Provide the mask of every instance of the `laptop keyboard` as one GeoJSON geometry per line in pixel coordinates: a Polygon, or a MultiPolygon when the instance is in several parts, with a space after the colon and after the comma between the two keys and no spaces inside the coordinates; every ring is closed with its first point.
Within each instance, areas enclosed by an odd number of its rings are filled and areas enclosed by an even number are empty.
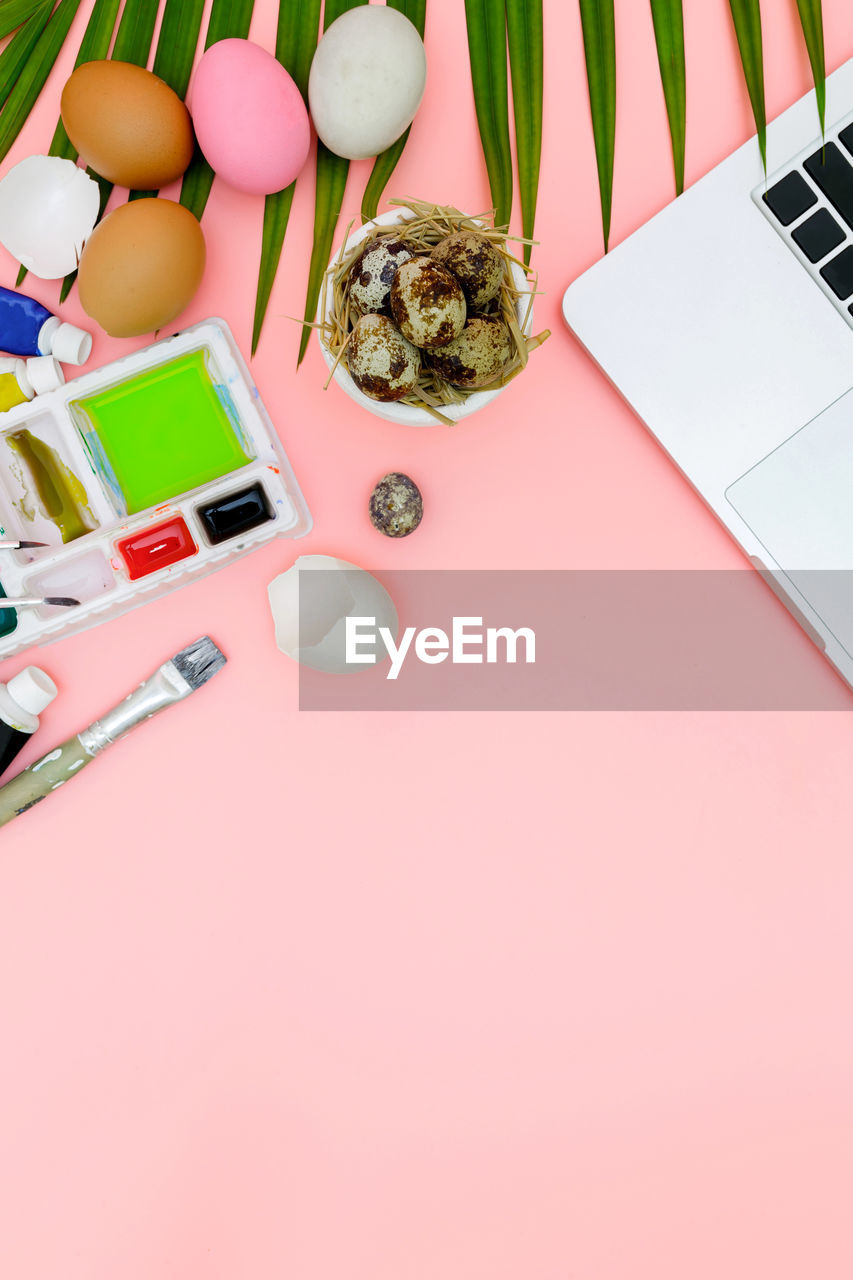
{"type": "Polygon", "coordinates": [[[772,178],[769,186],[758,189],[754,196],[781,234],[848,321],[853,325],[853,124],[848,124],[834,139],[828,137],[824,145],[809,149],[784,176],[772,178]]]}

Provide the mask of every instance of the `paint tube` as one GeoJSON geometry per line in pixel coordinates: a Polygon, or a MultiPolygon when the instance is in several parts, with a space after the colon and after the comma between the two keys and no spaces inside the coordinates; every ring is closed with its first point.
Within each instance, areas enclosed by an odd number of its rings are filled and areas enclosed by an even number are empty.
{"type": "Polygon", "coordinates": [[[57,695],[57,689],[52,679],[40,668],[28,666],[6,684],[0,684],[0,773],[4,772],[39,726],[39,715],[57,695]]]}
{"type": "Polygon", "coordinates": [[[40,303],[26,295],[0,286],[0,350],[16,356],[51,356],[64,363],[78,365],[85,363],[91,353],[92,339],[89,333],[73,325],[61,321],[40,303]]]}
{"type": "Polygon", "coordinates": [[[65,379],[60,366],[53,356],[38,356],[26,360],[14,358],[0,358],[0,413],[32,400],[35,395],[55,390],[64,384],[65,379]]]}

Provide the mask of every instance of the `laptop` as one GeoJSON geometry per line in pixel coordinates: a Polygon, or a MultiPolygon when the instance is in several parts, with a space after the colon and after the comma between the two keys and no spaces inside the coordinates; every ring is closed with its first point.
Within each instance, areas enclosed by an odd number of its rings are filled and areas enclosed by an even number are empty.
{"type": "Polygon", "coordinates": [[[768,126],[766,180],[753,138],[575,281],[564,294],[563,311],[567,325],[732,536],[849,684],[853,685],[853,59],[827,79],[826,141],[821,140],[813,91],[768,126]]]}

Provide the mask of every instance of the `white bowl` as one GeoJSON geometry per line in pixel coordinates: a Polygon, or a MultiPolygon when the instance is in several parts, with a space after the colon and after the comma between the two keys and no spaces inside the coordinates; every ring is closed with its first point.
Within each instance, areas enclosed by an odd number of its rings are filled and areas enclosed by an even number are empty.
{"type": "MultiPolygon", "coordinates": [[[[428,411],[400,402],[385,402],[374,400],[359,391],[342,360],[334,370],[333,379],[352,400],[376,416],[400,424],[421,427],[441,425],[428,411]]],[[[367,239],[377,227],[392,225],[413,219],[415,215],[408,207],[383,213],[354,232],[333,256],[330,266],[344,257],[359,243],[367,239]]],[[[492,402],[505,389],[501,387],[471,393],[463,403],[441,407],[440,413],[454,421],[460,421],[492,402]]],[[[531,334],[533,315],[529,297],[530,287],[522,268],[513,263],[511,267],[514,285],[520,294],[517,305],[518,322],[526,337],[531,334]]],[[[331,291],[327,275],[322,286],[317,316],[318,323],[324,323],[331,304],[331,291]]],[[[317,329],[322,354],[327,366],[331,371],[336,359],[322,340],[322,330],[317,329]]]]}

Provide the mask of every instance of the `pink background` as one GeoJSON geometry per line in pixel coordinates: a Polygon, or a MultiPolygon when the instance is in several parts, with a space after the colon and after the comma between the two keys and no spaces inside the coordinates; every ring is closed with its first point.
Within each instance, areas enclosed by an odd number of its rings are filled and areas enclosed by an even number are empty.
{"type": "MultiPolygon", "coordinates": [[[[562,288],[600,254],[600,221],[577,5],[546,0],[546,111],[537,257],[545,292],[536,317],[554,336],[495,406],[456,430],[406,430],[363,414],[325,380],[315,342],[299,374],[294,369],[312,220],[311,169],[300,185],[256,373],[316,519],[303,543],[278,542],[208,580],[84,635],[34,654],[62,686],[24,763],[86,724],[197,634],[211,632],[231,661],[211,686],[124,742],[63,791],[4,831],[0,856],[0,1274],[13,1280],[148,1280],[152,1277],[347,1280],[676,1280],[845,1278],[853,1268],[849,1205],[853,1160],[849,719],[845,715],[299,715],[296,667],[274,649],[265,585],[304,551],[331,552],[371,567],[739,567],[741,555],[560,326],[562,288]],[[395,545],[369,526],[365,498],[387,469],[408,471],[424,489],[427,516],[417,535],[395,545]]],[[[462,0],[429,0],[427,96],[391,189],[479,210],[489,204],[471,100],[462,0]]],[[[672,198],[669,144],[647,4],[616,0],[619,82],[614,243],[672,198]]],[[[726,0],[687,7],[688,180],[695,180],[752,132],[726,0]]],[[[248,350],[261,225],[260,202],[216,186],[205,219],[210,267],[185,322],[221,312],[248,350]]],[[[768,111],[775,115],[810,86],[793,0],[764,3],[768,111]]],[[[48,147],[62,85],[92,5],[84,0],[68,49],[7,163],[48,147]]],[[[853,54],[853,24],[845,0],[824,0],[829,68],[853,54]]],[[[272,48],[276,4],[257,0],[252,38],[272,48]]],[[[369,164],[353,165],[341,228],[357,214],[369,164]]],[[[100,364],[129,346],[98,337],[94,360],[100,364]]],[[[14,263],[2,256],[0,281],[14,283],[14,263]]],[[[33,290],[55,304],[57,285],[33,290]]],[[[822,661],[803,639],[803,662],[822,661]]],[[[81,320],[75,294],[63,314],[81,320]]]]}

